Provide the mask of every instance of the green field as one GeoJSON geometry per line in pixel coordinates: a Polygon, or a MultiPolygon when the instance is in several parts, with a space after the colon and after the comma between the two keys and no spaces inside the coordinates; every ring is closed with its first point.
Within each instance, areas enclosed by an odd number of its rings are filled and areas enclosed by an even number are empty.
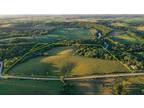
{"type": "Polygon", "coordinates": [[[60,29],[56,29],[54,32],[50,33],[52,34],[47,36],[54,36],[52,35],[57,36],[55,35],[59,36],[59,38],[74,39],[86,39],[91,38],[89,37],[93,35],[92,34],[88,29],[78,28],[58,28],[60,29]]]}
{"type": "Polygon", "coordinates": [[[124,35],[119,35],[121,36],[116,36],[112,37],[112,40],[116,41],[116,42],[124,44],[129,43],[136,43],[137,41],[138,40],[130,36],[124,35]]]}
{"type": "Polygon", "coordinates": [[[18,94],[29,95],[27,94],[32,95],[43,95],[41,94],[46,95],[44,94],[54,95],[52,94],[56,95],[60,94],[60,93],[62,89],[62,83],[59,81],[42,81],[26,80],[17,80],[7,79],[3,80],[5,79],[0,79],[0,96],[2,93],[2,95],[6,94],[7,95],[20,95],[18,94]]]}
{"type": "MultiPolygon", "coordinates": [[[[65,39],[87,39],[92,38],[90,37],[94,35],[92,31],[88,29],[80,28],[59,28],[50,33],[46,35],[38,36],[40,35],[27,36],[29,35],[25,36],[19,36],[19,35],[11,37],[13,36],[10,36],[4,37],[1,39],[0,40],[0,44],[15,43],[19,43],[24,42],[28,43],[29,42],[39,42],[43,43],[44,41],[44,43],[51,42],[55,42],[57,40],[62,39],[60,40],[65,39]]],[[[1,35],[0,37],[1,38],[1,35]]]]}
{"type": "Polygon", "coordinates": [[[57,47],[47,52],[51,55],[49,56],[44,56],[31,59],[23,63],[17,65],[11,69],[8,73],[8,74],[12,75],[31,76],[42,76],[40,77],[49,76],[54,76],[67,75],[68,77],[77,76],[82,76],[98,74],[114,73],[121,72],[128,72],[128,71],[124,66],[120,64],[116,61],[112,60],[107,60],[90,58],[73,55],[73,48],[69,47],[57,47]]]}
{"type": "Polygon", "coordinates": [[[112,40],[118,43],[123,44],[133,44],[140,43],[144,42],[144,41],[141,37],[136,35],[132,33],[131,34],[127,34],[115,35],[111,37],[112,40]]]}
{"type": "Polygon", "coordinates": [[[136,29],[143,32],[144,30],[144,26],[143,25],[141,26],[136,27],[136,29]]]}
{"type": "MultiPolygon", "coordinates": [[[[71,94],[76,95],[91,95],[106,94],[104,95],[110,94],[108,95],[112,94],[112,88],[109,86],[104,85],[107,81],[104,80],[106,79],[93,79],[95,80],[90,79],[92,80],[87,80],[73,81],[69,81],[67,82],[71,84],[73,89],[70,91],[71,94]]],[[[111,85],[111,84],[112,83],[108,84],[111,85]]]]}
{"type": "Polygon", "coordinates": [[[125,23],[112,23],[112,26],[117,27],[126,27],[129,26],[125,23]]]}

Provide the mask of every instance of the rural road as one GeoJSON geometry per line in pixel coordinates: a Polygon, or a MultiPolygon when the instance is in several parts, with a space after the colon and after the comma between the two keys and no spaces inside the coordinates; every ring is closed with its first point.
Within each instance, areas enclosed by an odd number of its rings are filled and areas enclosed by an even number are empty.
{"type": "MultiPolygon", "coordinates": [[[[95,75],[82,77],[78,77],[68,78],[64,78],[64,80],[80,80],[89,79],[104,78],[108,78],[119,77],[123,77],[136,76],[140,76],[144,75],[144,72],[140,72],[142,73],[126,73],[116,74],[102,75],[95,75]]],[[[5,79],[18,79],[33,80],[60,80],[60,78],[45,78],[31,77],[26,77],[12,76],[2,76],[1,74],[0,78],[5,79]]]]}
{"type": "Polygon", "coordinates": [[[116,74],[102,75],[95,75],[82,77],[69,78],[65,78],[65,80],[78,80],[89,79],[102,78],[109,78],[118,77],[122,77],[135,76],[139,76],[144,75],[144,73],[128,73],[124,74],[116,74]]]}

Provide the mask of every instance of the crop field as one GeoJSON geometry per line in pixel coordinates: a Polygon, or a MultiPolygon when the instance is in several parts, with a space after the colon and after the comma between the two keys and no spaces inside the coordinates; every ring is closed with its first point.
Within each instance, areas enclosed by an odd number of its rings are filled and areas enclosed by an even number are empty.
{"type": "Polygon", "coordinates": [[[43,95],[41,94],[46,95],[46,94],[53,95],[60,94],[62,89],[62,83],[59,81],[42,81],[26,80],[20,80],[6,79],[2,80],[1,78],[0,83],[0,94],[11,95],[18,95],[22,94],[25,95],[29,94],[30,95],[43,95]]]}
{"type": "Polygon", "coordinates": [[[0,89],[0,94],[81,94],[85,95],[96,94],[118,94],[144,94],[144,82],[143,78],[144,66],[144,16],[140,15],[134,16],[136,15],[91,15],[60,15],[52,16],[54,15],[42,16],[37,15],[35,16],[24,16],[10,16],[0,17],[0,89]]]}

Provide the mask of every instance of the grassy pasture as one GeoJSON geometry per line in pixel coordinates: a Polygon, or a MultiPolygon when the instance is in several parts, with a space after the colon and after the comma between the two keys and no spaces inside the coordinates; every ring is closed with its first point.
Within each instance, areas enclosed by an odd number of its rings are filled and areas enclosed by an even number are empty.
{"type": "Polygon", "coordinates": [[[126,18],[120,19],[126,23],[135,24],[140,24],[144,22],[144,18],[142,17],[143,18],[139,17],[134,17],[136,18],[126,18]]]}
{"type": "MultiPolygon", "coordinates": [[[[41,36],[37,37],[39,36],[33,37],[27,37],[29,36],[25,37],[14,37],[8,38],[0,39],[0,43],[6,44],[9,43],[25,43],[34,42],[45,43],[50,42],[54,42],[59,39],[57,38],[59,37],[48,35],[49,36],[45,35],[47,36],[41,36]]],[[[60,40],[62,38],[61,36],[60,40]]]]}
{"type": "Polygon", "coordinates": [[[130,44],[137,43],[142,41],[144,41],[140,39],[142,38],[136,36],[132,36],[127,34],[122,34],[124,35],[116,35],[111,37],[112,40],[121,44],[130,44]]]}
{"type": "Polygon", "coordinates": [[[60,29],[61,28],[57,29],[53,32],[52,31],[51,35],[58,35],[60,38],[60,36],[64,38],[71,39],[86,39],[90,38],[90,37],[92,34],[89,30],[81,28],[62,28],[60,29]]]}
{"type": "Polygon", "coordinates": [[[125,23],[112,23],[112,26],[117,27],[127,27],[129,25],[125,23]]]}
{"type": "Polygon", "coordinates": [[[140,31],[144,32],[144,25],[136,27],[137,30],[140,31]]]}

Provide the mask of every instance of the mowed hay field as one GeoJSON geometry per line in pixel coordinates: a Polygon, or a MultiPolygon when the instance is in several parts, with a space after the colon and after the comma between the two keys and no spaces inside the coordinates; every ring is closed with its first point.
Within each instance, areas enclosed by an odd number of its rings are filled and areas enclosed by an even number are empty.
{"type": "Polygon", "coordinates": [[[17,65],[11,69],[8,73],[8,74],[13,75],[28,76],[26,75],[33,76],[43,76],[41,77],[48,76],[55,76],[66,75],[67,77],[82,76],[92,75],[99,74],[104,74],[118,72],[128,72],[128,70],[122,65],[116,61],[108,60],[97,59],[84,57],[73,55],[73,48],[69,47],[58,47],[49,51],[50,55],[48,56],[44,56],[31,59],[23,63],[17,65]]]}

